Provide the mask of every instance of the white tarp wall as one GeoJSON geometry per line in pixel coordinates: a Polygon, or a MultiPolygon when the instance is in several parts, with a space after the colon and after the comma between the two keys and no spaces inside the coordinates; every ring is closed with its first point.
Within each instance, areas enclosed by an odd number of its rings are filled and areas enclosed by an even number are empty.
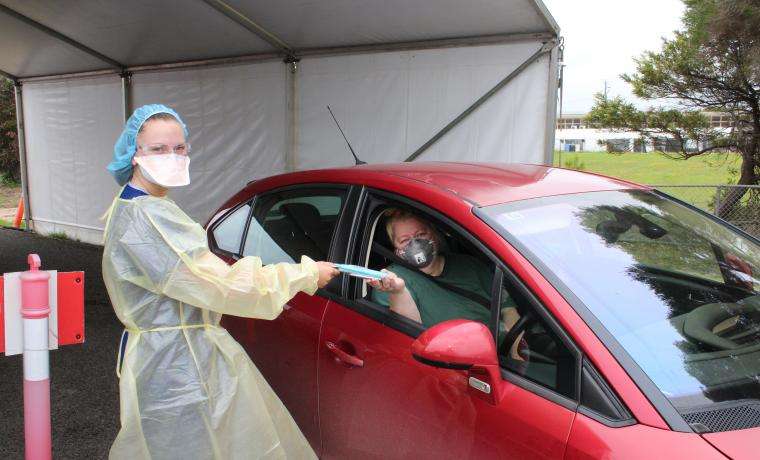
{"type": "Polygon", "coordinates": [[[247,65],[140,74],[133,76],[133,104],[135,108],[148,103],[163,103],[177,110],[190,130],[191,155],[191,185],[172,192],[171,196],[186,212],[203,225],[213,212],[250,180],[284,172],[287,143],[287,115],[286,66],[280,62],[268,62],[247,65]]]}
{"type": "Polygon", "coordinates": [[[23,85],[24,119],[27,134],[26,139],[29,198],[35,229],[41,233],[64,232],[71,237],[99,244],[102,224],[98,219],[105,211],[116,190],[115,183],[104,169],[110,161],[113,145],[120,132],[123,122],[120,80],[117,76],[23,85]]]}
{"type": "MultiPolygon", "coordinates": [[[[352,165],[353,160],[325,107],[330,104],[359,156],[369,163],[401,161],[541,47],[540,42],[521,42],[501,45],[305,58],[299,63],[295,81],[295,145],[294,164],[297,169],[352,165]]],[[[290,129],[288,67],[280,61],[135,74],[132,81],[133,107],[158,102],[172,106],[182,115],[191,132],[191,185],[171,195],[194,218],[202,224],[221,203],[252,179],[286,171],[291,135],[290,129]]],[[[105,170],[122,126],[121,83],[117,76],[23,84],[31,217],[40,233],[63,232],[73,238],[99,244],[103,223],[100,219],[119,189],[105,170]]],[[[417,160],[528,162],[546,162],[547,121],[553,106],[551,61],[549,53],[536,61],[417,160]]]]}
{"type": "MultiPolygon", "coordinates": [[[[501,45],[303,59],[300,64],[296,90],[298,103],[297,164],[300,169],[306,169],[351,164],[352,157],[325,107],[330,104],[359,157],[369,163],[402,161],[540,48],[542,43],[528,42],[501,45]]],[[[545,163],[550,54],[546,54],[529,67],[415,161],[480,161],[545,163]]]]}

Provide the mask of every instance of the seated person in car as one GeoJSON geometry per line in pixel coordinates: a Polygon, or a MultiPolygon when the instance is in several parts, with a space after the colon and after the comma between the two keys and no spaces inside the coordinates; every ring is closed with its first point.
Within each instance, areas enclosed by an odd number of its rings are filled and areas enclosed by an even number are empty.
{"type": "MultiPolygon", "coordinates": [[[[385,278],[368,282],[373,287],[372,298],[376,302],[389,307],[391,311],[423,324],[426,328],[450,319],[469,319],[488,324],[491,316],[490,309],[473,299],[480,297],[490,302],[493,276],[493,269],[473,256],[451,252],[442,253],[440,249],[442,240],[438,232],[425,220],[407,211],[399,209],[386,210],[387,217],[386,230],[396,255],[415,270],[395,263],[384,269],[388,274],[385,278]],[[447,289],[444,285],[451,285],[476,295],[470,298],[447,289]],[[443,283],[437,283],[419,272],[424,273],[443,283]]],[[[508,296],[502,301],[501,324],[502,331],[508,331],[519,318],[514,302],[508,296]]]]}

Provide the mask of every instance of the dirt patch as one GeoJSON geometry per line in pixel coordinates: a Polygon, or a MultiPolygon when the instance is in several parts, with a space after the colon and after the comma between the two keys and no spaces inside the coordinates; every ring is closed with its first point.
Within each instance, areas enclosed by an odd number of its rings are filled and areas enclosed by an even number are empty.
{"type": "Polygon", "coordinates": [[[5,208],[16,208],[18,204],[19,199],[21,195],[21,187],[10,187],[0,184],[0,209],[5,208]]]}

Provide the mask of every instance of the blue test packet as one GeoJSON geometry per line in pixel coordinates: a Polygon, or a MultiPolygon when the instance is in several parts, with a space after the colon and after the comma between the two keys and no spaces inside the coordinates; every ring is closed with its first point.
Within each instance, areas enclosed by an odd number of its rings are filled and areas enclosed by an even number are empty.
{"type": "Polygon", "coordinates": [[[355,277],[372,280],[378,280],[384,278],[386,275],[386,273],[379,271],[356,265],[344,264],[335,264],[335,267],[341,272],[355,277]]]}

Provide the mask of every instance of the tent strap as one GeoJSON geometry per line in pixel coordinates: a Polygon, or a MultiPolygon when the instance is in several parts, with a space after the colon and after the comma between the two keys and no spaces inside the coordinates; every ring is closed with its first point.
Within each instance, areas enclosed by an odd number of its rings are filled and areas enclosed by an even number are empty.
{"type": "Polygon", "coordinates": [[[440,130],[436,134],[403,161],[408,162],[413,161],[443,137],[450,131],[487,101],[521,73],[526,68],[542,56],[550,52],[556,45],[556,41],[552,40],[545,43],[539,49],[477,100],[440,130]]]}

